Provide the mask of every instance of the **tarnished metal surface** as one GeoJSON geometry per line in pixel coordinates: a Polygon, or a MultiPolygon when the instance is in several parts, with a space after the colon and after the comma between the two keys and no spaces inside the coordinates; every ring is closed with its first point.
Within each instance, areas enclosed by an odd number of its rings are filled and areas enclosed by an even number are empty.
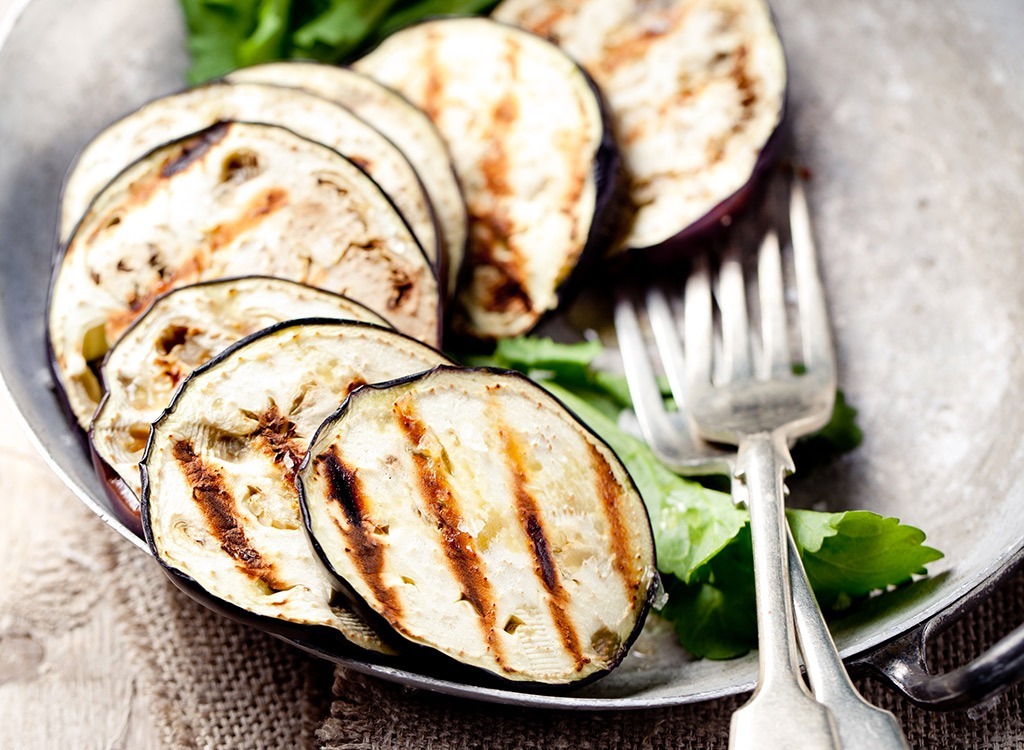
{"type": "MultiPolygon", "coordinates": [[[[805,0],[773,2],[792,72],[790,99],[798,154],[812,174],[809,192],[838,346],[840,383],[859,413],[866,440],[853,455],[795,490],[796,501],[820,501],[832,508],[861,507],[892,514],[928,530],[930,543],[946,552],[930,580],[883,598],[844,624],[838,638],[845,654],[862,653],[943,611],[1018,557],[1024,540],[1024,450],[1021,403],[1024,398],[1024,265],[1018,246],[1024,234],[1024,92],[1018,84],[1024,75],[1024,6],[1014,2],[889,3],[878,0],[825,6],[805,0]]],[[[81,444],[55,399],[44,347],[45,305],[61,180],[76,151],[105,124],[155,95],[180,89],[186,61],[175,0],[128,6],[117,0],[36,0],[17,20],[0,57],[0,369],[13,400],[44,456],[88,505],[109,520],[106,501],[81,444]]],[[[355,667],[390,679],[461,695],[518,704],[589,708],[638,707],[694,701],[748,688],[757,670],[753,659],[693,662],[671,647],[672,633],[652,627],[618,671],[581,693],[548,697],[452,683],[362,662],[355,667]]]]}

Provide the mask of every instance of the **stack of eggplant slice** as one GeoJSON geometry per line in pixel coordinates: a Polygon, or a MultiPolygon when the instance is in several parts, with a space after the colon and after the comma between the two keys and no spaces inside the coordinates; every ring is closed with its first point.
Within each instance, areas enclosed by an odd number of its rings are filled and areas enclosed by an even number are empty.
{"type": "Polygon", "coordinates": [[[514,684],[580,685],[618,665],[642,627],[657,586],[653,539],[642,499],[616,455],[556,400],[525,378],[500,371],[456,367],[439,349],[444,334],[489,341],[530,332],[560,305],[590,264],[613,250],[675,246],[701,224],[718,218],[756,177],[781,116],[784,68],[762,0],[699,0],[636,5],[506,0],[494,19],[440,19],[405,28],[348,69],[302,62],[270,64],[235,72],[227,79],[157,99],[108,127],[87,146],[69,174],[61,204],[59,252],[50,293],[48,337],[56,383],[73,422],[88,432],[94,463],[128,525],[140,531],[174,582],[209,606],[296,640],[327,631],[338,649],[405,659],[434,653],[514,684]],[[686,55],[689,90],[628,88],[641,70],[679,43],[697,46],[686,55]],[[666,131],[692,128],[683,156],[666,131]],[[665,170],[650,170],[652,152],[664,156],[665,170]],[[581,29],[591,22],[598,31],[588,43],[581,29]]]}
{"type": "Polygon", "coordinates": [[[89,435],[97,467],[107,479],[106,485],[114,494],[115,507],[130,509],[123,520],[141,534],[138,515],[142,492],[138,466],[149,437],[150,426],[170,402],[178,385],[193,371],[236,342],[275,323],[305,317],[324,317],[367,322],[390,327],[383,318],[345,296],[275,277],[238,277],[211,281],[174,289],[157,298],[143,315],[134,321],[104,358],[99,374],[107,390],[92,419],[89,435]]]}

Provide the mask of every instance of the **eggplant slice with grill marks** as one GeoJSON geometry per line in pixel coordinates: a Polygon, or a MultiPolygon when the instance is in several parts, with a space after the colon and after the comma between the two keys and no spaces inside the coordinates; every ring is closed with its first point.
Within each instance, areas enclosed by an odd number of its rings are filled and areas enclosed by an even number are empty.
{"type": "Polygon", "coordinates": [[[299,281],[349,296],[380,314],[400,330],[434,346],[439,336],[439,292],[432,266],[402,217],[382,190],[355,164],[331,149],[276,126],[227,122],[159,148],[128,168],[99,195],[68,244],[51,288],[48,334],[58,381],[76,418],[86,428],[102,393],[91,366],[158,295],[171,289],[200,281],[257,273],[299,281]]]}
{"type": "Polygon", "coordinates": [[[393,383],[361,388],[319,430],[297,477],[305,514],[317,550],[333,572],[403,636],[462,662],[514,681],[565,684],[594,679],[619,663],[642,626],[657,584],[652,532],[642,499],[616,455],[545,390],[513,372],[443,367],[393,383]]]}
{"type": "Polygon", "coordinates": [[[141,467],[143,487],[143,518],[147,541],[174,581],[196,596],[196,585],[205,595],[249,613],[276,620],[335,628],[363,647],[385,650],[371,628],[350,607],[339,605],[330,581],[310,547],[303,525],[294,477],[316,427],[359,385],[421,372],[447,360],[439,352],[401,334],[371,324],[321,319],[305,319],[277,324],[235,344],[188,376],[163,415],[155,422],[141,467]]]}
{"type": "MultiPolygon", "coordinates": [[[[339,104],[302,90],[251,83],[213,83],[154,100],[106,128],[85,147],[67,177],[61,201],[61,242],[66,241],[93,199],[124,167],[157,147],[222,122],[231,121],[257,122],[279,125],[340,152],[360,166],[384,189],[407,221],[432,262],[439,264],[439,237],[429,199],[415,170],[401,150],[378,130],[339,104]]],[[[235,168],[240,176],[253,167],[242,154],[235,168]]]]}
{"type": "Polygon", "coordinates": [[[294,61],[262,64],[237,70],[226,76],[230,82],[249,82],[300,88],[346,107],[359,117],[372,125],[401,149],[415,169],[427,192],[439,227],[447,272],[446,283],[448,294],[454,293],[459,269],[463,260],[467,235],[467,218],[465,202],[447,147],[434,125],[421,110],[397,92],[372,79],[349,68],[319,63],[294,61]]]}
{"type": "Polygon", "coordinates": [[[128,513],[133,527],[141,531],[138,514],[141,485],[138,466],[153,422],[169,404],[178,385],[191,372],[239,340],[273,324],[292,319],[318,317],[363,321],[390,327],[383,318],[349,298],[292,281],[268,277],[239,277],[180,287],[157,298],[146,312],[130,326],[107,354],[100,369],[100,379],[107,390],[90,426],[90,439],[95,459],[112,497],[128,513]]]}
{"type": "Polygon", "coordinates": [[[630,195],[637,212],[621,249],[647,249],[649,255],[668,257],[690,247],[692,238],[712,228],[741,206],[758,173],[778,155],[778,131],[784,112],[787,72],[782,46],[765,0],[668,0],[623,2],[607,0],[578,0],[569,4],[552,0],[505,0],[494,10],[494,17],[548,37],[579,61],[595,80],[608,101],[626,170],[630,175],[630,195]]]}
{"type": "Polygon", "coordinates": [[[598,92],[581,68],[554,45],[536,35],[483,18],[450,18],[417,24],[397,32],[353,66],[401,93],[426,112],[447,142],[468,205],[470,238],[451,323],[459,331],[480,338],[501,338],[526,333],[559,304],[560,297],[581,260],[594,258],[611,240],[618,215],[609,208],[619,165],[598,92]]]}

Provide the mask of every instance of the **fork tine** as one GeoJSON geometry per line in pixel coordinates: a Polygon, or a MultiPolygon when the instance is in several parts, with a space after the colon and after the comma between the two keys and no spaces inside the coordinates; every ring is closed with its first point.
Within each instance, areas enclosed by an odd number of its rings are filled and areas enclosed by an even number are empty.
{"type": "Polygon", "coordinates": [[[735,241],[729,241],[725,247],[719,269],[717,290],[722,329],[722,373],[726,382],[744,379],[751,375],[751,368],[749,324],[746,301],[746,290],[740,253],[735,241]]]}
{"type": "Polygon", "coordinates": [[[791,366],[788,343],[785,298],[781,256],[778,235],[773,229],[764,234],[758,253],[758,283],[764,359],[761,364],[761,377],[784,377],[790,374],[791,366]]]}
{"type": "Polygon", "coordinates": [[[791,188],[790,203],[790,231],[799,304],[799,314],[804,363],[808,369],[812,369],[834,380],[835,376],[835,357],[823,286],[818,267],[816,253],[811,230],[808,205],[801,180],[794,175],[791,188]]]}
{"type": "Polygon", "coordinates": [[[713,317],[709,262],[706,254],[702,253],[693,260],[691,271],[686,280],[684,302],[684,336],[687,348],[686,365],[687,379],[687,391],[692,393],[698,388],[705,388],[711,385],[712,363],[712,339],[713,317]]]}
{"type": "Polygon", "coordinates": [[[637,419],[645,439],[649,445],[664,449],[678,442],[678,427],[670,423],[666,414],[632,296],[629,292],[619,288],[617,292],[614,313],[614,323],[624,370],[637,419]]]}
{"type": "Polygon", "coordinates": [[[686,396],[686,387],[685,354],[679,325],[664,291],[661,286],[654,285],[648,288],[645,301],[648,317],[661,360],[674,398],[680,410],[684,407],[686,396]]]}

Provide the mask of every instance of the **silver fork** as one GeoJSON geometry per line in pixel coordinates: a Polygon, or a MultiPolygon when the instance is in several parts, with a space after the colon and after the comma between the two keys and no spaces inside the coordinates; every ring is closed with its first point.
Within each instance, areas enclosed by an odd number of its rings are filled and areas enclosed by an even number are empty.
{"type": "Polygon", "coordinates": [[[824,426],[831,412],[836,384],[832,344],[802,186],[794,179],[790,199],[790,230],[799,303],[803,373],[795,376],[788,341],[783,276],[776,232],[767,232],[758,252],[761,346],[753,352],[741,262],[735,246],[724,252],[714,294],[707,259],[698,260],[686,284],[685,309],[686,358],[671,304],[660,286],[648,287],[645,306],[658,351],[679,409],[686,409],[699,435],[740,446],[738,452],[695,438],[677,413],[666,413],[631,296],[620,292],[615,311],[615,324],[627,378],[642,433],[650,446],[667,467],[683,475],[725,473],[731,477],[734,501],[750,506],[755,559],[761,671],[758,687],[750,701],[734,715],[730,743],[731,747],[837,747],[867,750],[908,748],[895,716],[864,701],[851,682],[815,601],[783,514],[783,477],[794,469],[787,445],[796,437],[824,426]],[[807,673],[815,694],[812,698],[800,676],[793,622],[794,610],[807,673]],[[717,298],[720,315],[720,343],[713,346],[713,297],[717,298]],[[721,361],[716,381],[712,379],[713,359],[721,361]]]}

